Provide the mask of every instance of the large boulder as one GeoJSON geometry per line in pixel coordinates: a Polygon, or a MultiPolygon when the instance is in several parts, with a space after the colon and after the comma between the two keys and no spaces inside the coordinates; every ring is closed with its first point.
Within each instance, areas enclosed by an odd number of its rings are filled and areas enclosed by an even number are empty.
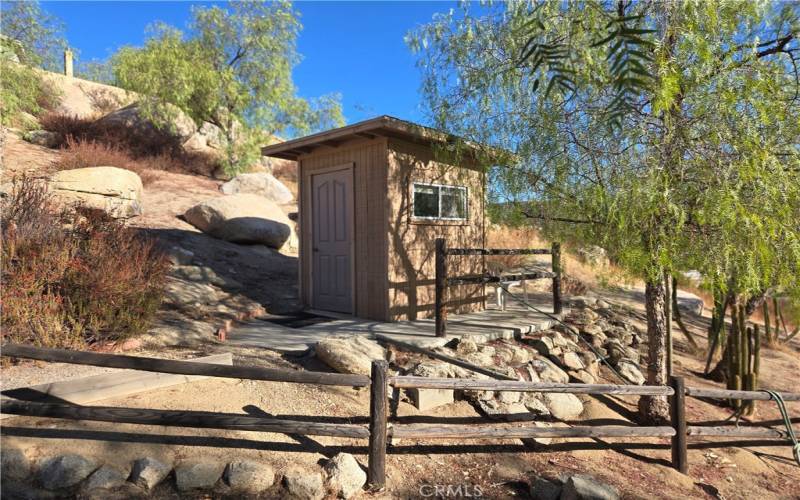
{"type": "Polygon", "coordinates": [[[541,380],[545,382],[564,383],[569,383],[569,378],[568,374],[557,366],[552,362],[543,358],[539,359],[536,359],[530,362],[530,366],[535,370],[541,380]]]}
{"type": "Polygon", "coordinates": [[[26,452],[21,449],[13,447],[5,444],[0,450],[0,461],[2,465],[0,472],[0,476],[4,479],[14,479],[19,480],[27,478],[31,470],[31,465],[30,460],[26,452]]]}
{"type": "Polygon", "coordinates": [[[704,308],[704,303],[703,299],[696,295],[679,289],[677,292],[677,300],[679,311],[689,314],[701,316],[704,308]]]}
{"type": "Polygon", "coordinates": [[[285,498],[296,500],[321,500],[325,494],[325,489],[322,474],[317,470],[311,472],[297,466],[293,466],[286,470],[284,474],[283,483],[286,489],[286,493],[285,498]]]}
{"type": "Polygon", "coordinates": [[[271,174],[266,172],[240,174],[221,186],[221,191],[226,194],[232,194],[247,193],[262,196],[278,204],[286,204],[292,202],[293,198],[292,192],[282,183],[271,174]]]}
{"type": "Polygon", "coordinates": [[[375,342],[364,337],[358,336],[350,337],[328,337],[317,343],[315,350],[316,355],[319,359],[338,372],[343,373],[370,375],[372,360],[385,359],[385,350],[375,342]]]}
{"type": "Polygon", "coordinates": [[[238,461],[229,463],[226,469],[224,475],[225,480],[232,490],[238,492],[256,495],[268,489],[274,484],[275,478],[275,473],[272,467],[268,464],[245,461],[238,461]]]}
{"type": "Polygon", "coordinates": [[[572,420],[578,417],[583,411],[583,405],[579,399],[573,394],[565,393],[545,393],[543,396],[544,402],[553,417],[560,420],[572,420]]]}
{"type": "Polygon", "coordinates": [[[46,461],[43,465],[39,472],[39,480],[43,487],[49,490],[56,490],[68,488],[75,486],[97,469],[97,465],[92,461],[82,456],[75,454],[68,454],[55,457],[46,461]]]}
{"type": "Polygon", "coordinates": [[[98,489],[108,490],[117,488],[125,484],[128,476],[128,471],[122,471],[110,465],[104,465],[91,474],[82,487],[87,492],[98,489]]]}
{"type": "Polygon", "coordinates": [[[179,464],[174,470],[175,474],[176,486],[179,491],[187,491],[197,489],[210,489],[215,485],[222,475],[225,465],[212,462],[207,462],[191,461],[179,464]]]}
{"type": "Polygon", "coordinates": [[[148,490],[152,489],[164,480],[172,470],[172,467],[154,458],[147,457],[142,459],[137,460],[134,464],[130,479],[133,483],[148,490]]]}
{"type": "Polygon", "coordinates": [[[601,267],[607,267],[610,262],[605,249],[595,245],[591,245],[586,247],[580,248],[577,252],[580,260],[592,266],[601,267]]]}
{"type": "Polygon", "coordinates": [[[122,126],[143,137],[150,137],[156,139],[162,138],[166,135],[174,138],[181,143],[185,142],[197,131],[197,127],[193,120],[176,106],[167,105],[165,113],[154,120],[146,116],[137,102],[111,112],[97,120],[96,125],[101,126],[122,126]]]}
{"type": "Polygon", "coordinates": [[[185,220],[203,232],[217,238],[236,243],[260,243],[279,250],[292,236],[292,223],[280,208],[273,202],[263,197],[252,194],[236,194],[211,199],[194,206],[184,213],[185,220]]]}
{"type": "Polygon", "coordinates": [[[98,166],[56,172],[50,179],[49,188],[59,202],[70,205],[81,205],[102,210],[117,218],[126,218],[141,215],[142,211],[141,197],[143,188],[141,179],[135,172],[111,166],[98,166]]]}
{"type": "Polygon", "coordinates": [[[564,480],[560,498],[562,500],[618,500],[620,497],[616,489],[609,485],[600,482],[588,475],[577,474],[568,477],[564,480]]]}
{"type": "Polygon", "coordinates": [[[62,139],[62,137],[60,133],[44,130],[32,130],[27,132],[23,135],[23,139],[33,144],[49,148],[54,148],[58,146],[62,139]]]}
{"type": "Polygon", "coordinates": [[[328,476],[328,483],[333,491],[342,498],[348,499],[354,496],[363,489],[368,477],[353,455],[346,453],[339,453],[330,460],[325,466],[325,470],[328,476]]]}

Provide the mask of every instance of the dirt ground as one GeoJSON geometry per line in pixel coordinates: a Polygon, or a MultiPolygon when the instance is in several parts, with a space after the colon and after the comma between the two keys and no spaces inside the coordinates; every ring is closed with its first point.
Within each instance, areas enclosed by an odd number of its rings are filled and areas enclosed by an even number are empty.
{"type": "MultiPolygon", "coordinates": [[[[616,486],[626,498],[800,498],[800,468],[792,462],[790,447],[784,442],[690,438],[688,476],[670,469],[669,439],[603,439],[557,439],[548,445],[529,448],[517,440],[472,441],[402,441],[391,446],[387,460],[388,484],[384,492],[364,493],[364,497],[416,498],[423,484],[480,485],[486,498],[527,497],[526,481],[533,473],[554,479],[562,474],[587,473],[616,486]]],[[[279,472],[289,464],[305,464],[310,467],[343,450],[354,454],[362,464],[366,464],[366,440],[292,436],[267,433],[174,428],[17,417],[2,421],[3,444],[26,448],[35,456],[42,457],[73,450],[78,442],[82,452],[121,467],[144,455],[176,461],[189,458],[225,461],[247,458],[270,462],[279,472]]],[[[106,406],[203,410],[229,413],[311,419],[315,421],[366,424],[370,401],[365,390],[309,386],[298,384],[211,379],[97,403],[106,406]]],[[[267,350],[240,348],[218,344],[197,350],[173,349],[160,355],[171,357],[190,357],[232,351],[235,364],[329,371],[313,358],[285,358],[267,350]]],[[[787,391],[797,391],[792,375],[800,370],[796,345],[762,350],[762,387],[787,391]]],[[[401,399],[393,423],[455,423],[486,422],[467,401],[460,401],[423,414],[401,399]]],[[[585,410],[579,420],[587,424],[627,424],[635,411],[635,397],[612,397],[603,402],[584,396],[585,410]]],[[[679,333],[676,338],[675,372],[691,386],[715,386],[697,376],[704,366],[702,355],[690,354],[679,333]]],[[[691,422],[724,421],[731,415],[728,409],[688,397],[686,414],[691,422]]],[[[755,420],[777,421],[778,413],[773,403],[760,402],[755,420]]],[[[692,331],[701,341],[706,317],[690,321],[692,331]]],[[[636,303],[635,291],[626,295],[617,291],[606,296],[636,303]]],[[[788,403],[790,413],[799,414],[800,403],[788,403]]],[[[31,364],[10,369],[34,371],[31,364]]]]}

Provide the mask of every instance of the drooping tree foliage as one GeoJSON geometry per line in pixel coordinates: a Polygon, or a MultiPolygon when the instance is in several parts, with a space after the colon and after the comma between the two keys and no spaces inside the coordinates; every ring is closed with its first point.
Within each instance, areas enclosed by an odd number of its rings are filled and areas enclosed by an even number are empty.
{"type": "Polygon", "coordinates": [[[5,37],[4,42],[16,55],[19,62],[28,66],[39,67],[52,71],[60,71],[62,62],[63,51],[68,47],[64,33],[64,26],[61,20],[41,9],[39,1],[14,1],[4,2],[0,14],[0,33],[5,37]]]}
{"type": "Polygon", "coordinates": [[[301,25],[289,2],[235,2],[225,6],[200,7],[192,9],[192,19],[187,34],[164,24],[154,26],[150,37],[143,48],[125,47],[112,57],[112,63],[116,84],[154,99],[142,103],[153,118],[166,112],[165,102],[176,105],[198,122],[207,121],[221,128],[228,140],[227,168],[232,171],[247,165],[257,153],[257,147],[276,134],[296,133],[301,134],[316,129],[339,125],[343,122],[338,96],[324,96],[314,101],[299,97],[292,80],[291,71],[300,59],[296,51],[296,41],[301,25]]]}
{"type": "MultiPolygon", "coordinates": [[[[700,270],[712,288],[743,302],[769,287],[796,290],[800,269],[800,107],[798,71],[800,16],[799,4],[717,0],[705,2],[607,2],[581,1],[491,4],[442,15],[409,36],[411,47],[419,51],[424,78],[423,91],[435,125],[467,138],[508,149],[518,156],[514,168],[496,168],[490,173],[492,202],[515,202],[521,216],[536,220],[552,238],[604,246],[619,264],[645,278],[649,342],[647,383],[666,384],[664,275],[688,269],[700,270]]],[[[666,416],[666,401],[643,397],[641,408],[645,417],[655,421],[666,416]]]]}
{"type": "Polygon", "coordinates": [[[55,104],[57,97],[55,88],[43,79],[38,69],[56,70],[59,66],[63,52],[67,45],[63,32],[63,24],[56,18],[43,11],[37,1],[13,1],[3,3],[0,7],[0,121],[5,125],[11,124],[25,128],[34,125],[24,118],[25,113],[36,115],[55,104]]]}

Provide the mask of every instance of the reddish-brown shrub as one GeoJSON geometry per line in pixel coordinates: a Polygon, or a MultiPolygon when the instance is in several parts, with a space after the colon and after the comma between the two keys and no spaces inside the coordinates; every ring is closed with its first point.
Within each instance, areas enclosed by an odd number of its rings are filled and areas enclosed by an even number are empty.
{"type": "Polygon", "coordinates": [[[298,179],[298,170],[297,165],[295,162],[284,160],[279,160],[273,169],[273,176],[282,181],[297,183],[298,179]]]}
{"type": "MultiPolygon", "coordinates": [[[[167,134],[158,134],[146,133],[122,124],[101,124],[92,119],[53,113],[41,117],[40,122],[43,129],[59,133],[62,142],[58,146],[68,151],[79,145],[93,144],[87,152],[104,145],[111,151],[116,151],[140,163],[140,168],[148,168],[209,176],[218,167],[218,161],[210,156],[197,153],[189,153],[184,151],[180,142],[167,134]]],[[[71,168],[80,168],[80,166],[70,162],[71,168]]]]}
{"type": "Polygon", "coordinates": [[[140,236],[136,231],[100,211],[87,209],[59,210],[52,202],[45,186],[31,179],[24,178],[15,182],[12,191],[3,203],[0,219],[2,226],[2,260],[3,306],[0,313],[3,340],[55,347],[76,347],[100,341],[117,340],[145,332],[160,304],[169,263],[165,255],[149,240],[140,236]]]}
{"type": "Polygon", "coordinates": [[[156,170],[165,163],[171,163],[171,159],[167,157],[146,157],[139,159],[132,158],[129,154],[118,147],[94,141],[82,142],[76,142],[72,137],[68,137],[65,148],[57,161],[52,165],[55,170],[67,170],[79,168],[98,166],[113,166],[132,171],[139,175],[144,186],[152,183],[157,177],[156,170]]]}

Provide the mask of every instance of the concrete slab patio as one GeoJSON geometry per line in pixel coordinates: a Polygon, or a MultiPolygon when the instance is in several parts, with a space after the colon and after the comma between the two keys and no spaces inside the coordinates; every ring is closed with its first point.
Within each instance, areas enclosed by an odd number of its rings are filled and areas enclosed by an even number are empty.
{"type": "MultiPolygon", "coordinates": [[[[436,338],[434,319],[424,319],[391,323],[348,317],[297,328],[291,328],[267,321],[253,320],[232,329],[228,335],[228,342],[234,344],[261,347],[282,352],[303,352],[325,337],[361,335],[371,338],[383,336],[425,347],[438,347],[456,337],[471,336],[481,336],[489,339],[512,338],[535,331],[550,328],[555,322],[546,315],[531,310],[510,300],[504,312],[491,303],[484,311],[458,315],[449,315],[447,325],[448,338],[436,338]]],[[[552,304],[545,298],[531,297],[530,302],[533,306],[548,313],[552,311],[552,304]]]]}

